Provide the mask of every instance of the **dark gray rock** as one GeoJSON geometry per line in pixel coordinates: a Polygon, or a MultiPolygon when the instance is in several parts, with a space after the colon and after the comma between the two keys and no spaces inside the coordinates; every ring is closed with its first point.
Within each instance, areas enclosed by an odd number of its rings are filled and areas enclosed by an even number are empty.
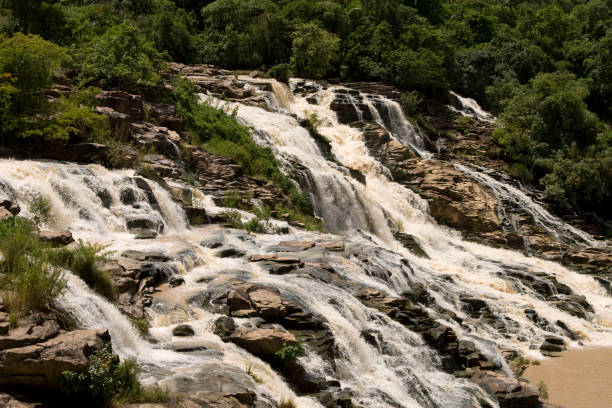
{"type": "Polygon", "coordinates": [[[173,330],[173,335],[179,337],[187,337],[194,336],[195,332],[193,328],[189,325],[184,324],[182,325],[176,326],[173,330]]]}

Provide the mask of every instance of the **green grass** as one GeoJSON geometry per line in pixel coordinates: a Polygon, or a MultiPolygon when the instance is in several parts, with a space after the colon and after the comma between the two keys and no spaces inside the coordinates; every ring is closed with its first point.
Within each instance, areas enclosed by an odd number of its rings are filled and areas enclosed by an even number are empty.
{"type": "Polygon", "coordinates": [[[547,386],[544,381],[540,381],[537,385],[539,387],[540,391],[540,398],[544,400],[548,400],[549,399],[549,395],[548,391],[547,386]]]}

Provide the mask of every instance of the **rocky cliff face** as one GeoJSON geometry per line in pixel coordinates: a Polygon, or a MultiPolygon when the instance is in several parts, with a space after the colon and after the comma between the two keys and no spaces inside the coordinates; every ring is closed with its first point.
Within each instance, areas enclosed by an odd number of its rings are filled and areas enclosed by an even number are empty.
{"type": "MultiPolygon", "coordinates": [[[[533,342],[532,347],[552,356],[565,349],[567,341],[584,341],[584,335],[565,322],[591,322],[597,311],[588,299],[565,282],[562,272],[548,273],[544,264],[524,259],[517,266],[504,259],[472,265],[474,256],[461,258],[471,273],[463,275],[446,266],[438,268],[422,241],[404,230],[392,232],[412,253],[380,247],[373,236],[361,230],[350,237],[308,233],[284,224],[276,230],[291,236],[246,233],[229,228],[227,211],[210,211],[195,202],[204,195],[220,205],[225,193],[233,190],[240,199],[274,206],[287,200],[273,184],[246,176],[232,160],[189,144],[174,108],[148,95],[135,95],[111,89],[98,94],[99,112],[108,116],[120,147],[88,143],[49,143],[37,148],[35,157],[82,163],[101,163],[110,168],[134,167],[135,171],[106,185],[95,181],[112,179],[89,170],[71,169],[72,173],[89,172],[83,188],[95,194],[96,209],[111,218],[119,213],[129,238],[112,235],[119,242],[129,242],[134,248],[121,247],[101,268],[109,273],[120,295],[114,308],[134,321],[146,319],[153,329],[145,340],[117,338],[116,344],[161,342],[160,348],[197,362],[200,366],[184,365],[179,372],[150,362],[153,374],[163,376],[174,396],[168,407],[281,407],[280,388],[303,406],[346,407],[368,406],[372,400],[384,406],[403,406],[403,399],[371,387],[367,369],[355,374],[352,353],[376,356],[366,362],[389,383],[398,379],[398,394],[423,407],[441,406],[440,388],[453,390],[449,406],[539,407],[539,389],[511,373],[522,353],[519,349],[502,349],[493,341],[495,336],[533,342]],[[501,292],[526,296],[537,306],[521,303],[518,317],[509,312],[519,305],[507,304],[484,292],[471,293],[469,274],[500,264],[489,284],[501,292]],[[416,369],[444,372],[444,388],[418,376],[416,369]],[[175,229],[169,222],[171,213],[186,217],[185,229],[175,229]],[[157,185],[181,208],[177,210],[161,200],[157,185]],[[413,354],[428,356],[418,361],[406,360],[413,354]],[[478,331],[493,335],[480,339],[478,331]]],[[[359,83],[331,91],[329,104],[339,123],[361,132],[364,148],[384,169],[380,171],[390,181],[417,193],[428,205],[427,217],[458,232],[463,238],[494,247],[516,249],[533,256],[560,261],[580,272],[594,276],[600,285],[610,290],[612,260],[608,246],[589,247],[569,228],[566,236],[555,235],[547,227],[552,220],[539,221],[538,214],[507,198],[494,182],[520,187],[516,181],[503,173],[508,165],[494,158],[496,148],[490,137],[491,124],[476,119],[460,120],[437,101],[429,101],[423,117],[431,126],[426,134],[411,128],[403,140],[394,134],[392,113],[379,96],[395,101],[400,93],[387,85],[359,83]]],[[[11,326],[0,304],[0,390],[54,389],[58,375],[64,370],[85,371],[91,355],[112,340],[103,328],[75,330],[57,314],[32,314],[11,326]]],[[[276,109],[293,118],[299,114],[286,112],[290,96],[276,94],[272,83],[254,77],[239,77],[217,67],[171,64],[172,74],[187,76],[203,92],[246,106],[276,109]]],[[[19,195],[9,183],[0,179],[0,218],[13,218],[20,212],[19,195]]],[[[303,82],[293,88],[313,108],[326,103],[318,92],[328,86],[303,82]]],[[[355,179],[354,168],[340,162],[331,147],[325,159],[333,170],[355,179]]],[[[371,214],[380,211],[389,225],[393,217],[367,202],[356,187],[349,191],[371,214]]],[[[60,245],[70,245],[68,235],[47,232],[40,235],[60,245]]],[[[7,394],[0,394],[0,403],[26,406],[7,394]]],[[[4,146],[4,152],[21,158],[31,154],[4,146]]],[[[303,188],[315,199],[313,184],[301,180],[303,188]]],[[[523,187],[529,200],[539,198],[537,192],[523,187]]],[[[87,297],[100,310],[108,305],[87,297]]],[[[360,174],[360,183],[367,185],[369,175],[360,174]]],[[[350,208],[346,201],[327,204],[350,208]]],[[[186,364],[179,358],[171,364],[186,364]]]]}

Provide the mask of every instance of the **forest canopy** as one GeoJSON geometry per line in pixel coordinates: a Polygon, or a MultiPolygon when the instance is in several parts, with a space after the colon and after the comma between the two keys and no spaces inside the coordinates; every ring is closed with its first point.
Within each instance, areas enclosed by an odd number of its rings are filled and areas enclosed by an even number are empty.
{"type": "Polygon", "coordinates": [[[612,0],[183,0],[0,0],[0,97],[1,139],[16,133],[26,120],[18,111],[26,99],[36,97],[34,90],[48,86],[49,72],[20,72],[14,62],[17,43],[31,48],[34,57],[75,69],[83,86],[138,88],[158,84],[164,60],[188,63],[209,63],[232,69],[262,68],[285,82],[290,75],[344,81],[386,81],[423,98],[441,98],[450,89],[473,98],[499,118],[495,137],[522,180],[542,185],[550,197],[563,206],[577,206],[609,215],[611,204],[612,156],[610,123],[612,119],[612,0]]]}

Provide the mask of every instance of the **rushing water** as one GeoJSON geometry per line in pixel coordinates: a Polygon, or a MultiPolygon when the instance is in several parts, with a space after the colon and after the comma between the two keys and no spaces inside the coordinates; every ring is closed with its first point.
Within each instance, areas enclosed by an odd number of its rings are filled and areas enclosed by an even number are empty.
{"type": "Polygon", "coordinates": [[[552,214],[530,198],[521,190],[513,186],[495,179],[486,173],[484,168],[473,168],[457,163],[453,166],[458,170],[472,177],[482,185],[491,190],[502,203],[502,207],[509,206],[521,209],[529,213],[534,223],[546,229],[549,233],[553,234],[558,241],[573,244],[593,246],[599,246],[602,244],[594,239],[591,235],[568,224],[552,214]]]}
{"type": "MultiPolygon", "coordinates": [[[[201,291],[221,287],[238,274],[251,282],[272,286],[310,312],[325,318],[339,351],[334,370],[311,351],[301,361],[310,370],[330,379],[336,379],[353,392],[356,403],[369,407],[477,407],[479,399],[488,398],[475,385],[441,372],[437,355],[415,334],[357,300],[345,289],[301,274],[273,275],[242,258],[218,258],[213,250],[199,246],[199,242],[222,235],[224,243],[253,254],[282,240],[340,240],[366,254],[368,263],[358,258],[330,254],[326,259],[343,279],[381,290],[393,297],[421,282],[440,307],[453,311],[464,320],[463,326],[432,309],[428,310],[441,321],[454,328],[460,339],[472,339],[491,360],[504,364],[498,348],[518,350],[529,356],[542,357],[537,349],[547,334],[566,335],[558,326],[537,326],[524,312],[530,308],[550,322],[560,321],[573,331],[582,335],[584,344],[611,345],[612,301],[601,286],[589,276],[576,274],[555,263],[461,240],[459,233],[436,224],[427,213],[427,203],[412,191],[390,179],[386,168],[368,153],[361,130],[340,124],[330,106],[334,88],[317,90],[317,106],[272,80],[272,96],[266,99],[276,110],[233,104],[239,120],[253,128],[255,141],[271,147],[282,164],[298,163],[303,169],[316,214],[323,218],[327,229],[337,235],[323,235],[292,230],[289,236],[257,234],[245,239],[244,234],[218,227],[188,228],[183,211],[163,188],[152,181],[139,181],[132,170],[110,171],[99,166],[7,160],[0,161],[0,176],[12,187],[27,217],[27,203],[41,193],[51,199],[52,215],[48,228],[70,228],[76,237],[108,244],[117,255],[127,249],[162,251],[171,255],[187,250],[194,252],[198,266],[180,269],[187,283],[176,288],[164,288],[147,311],[156,345],[142,340],[124,316],[114,306],[90,291],[80,280],[71,276],[62,303],[84,327],[105,327],[110,330],[115,349],[121,356],[137,358],[145,368],[145,379],[173,387],[178,379],[210,368],[253,372],[262,382],[251,384],[262,400],[294,399],[299,407],[320,406],[313,398],[297,397],[268,364],[212,334],[212,322],[220,316],[187,301],[201,291]],[[551,305],[529,287],[508,275],[507,271],[536,272],[553,277],[587,299],[595,311],[584,319],[577,318],[551,305]],[[315,112],[322,123],[318,131],[330,141],[337,164],[326,159],[313,139],[292,115],[303,119],[315,112]],[[136,240],[128,230],[127,221],[141,216],[163,224],[163,234],[153,240],[136,240]],[[463,310],[461,298],[473,297],[485,300],[499,324],[475,320],[463,310]],[[431,259],[416,257],[394,240],[391,225],[415,237],[431,259]],[[197,335],[187,340],[172,336],[172,329],[181,322],[193,325],[197,335]],[[376,349],[360,335],[365,330],[380,333],[384,346],[376,349]],[[365,185],[351,177],[346,168],[357,169],[365,175],[365,185]],[[134,200],[125,202],[126,190],[131,189],[134,200]],[[186,347],[198,351],[183,353],[175,351],[186,347]],[[372,273],[372,268],[386,273],[372,273]]],[[[586,242],[592,238],[552,217],[518,190],[469,168],[459,168],[489,187],[497,194],[533,211],[534,219],[552,232],[586,242]]],[[[398,140],[417,149],[419,140],[406,136],[408,127],[384,121],[395,110],[393,102],[380,98],[372,103],[378,117],[398,140]]],[[[218,212],[209,198],[197,192],[193,203],[218,212]]],[[[236,319],[239,325],[253,324],[249,319],[236,319]]]]}

